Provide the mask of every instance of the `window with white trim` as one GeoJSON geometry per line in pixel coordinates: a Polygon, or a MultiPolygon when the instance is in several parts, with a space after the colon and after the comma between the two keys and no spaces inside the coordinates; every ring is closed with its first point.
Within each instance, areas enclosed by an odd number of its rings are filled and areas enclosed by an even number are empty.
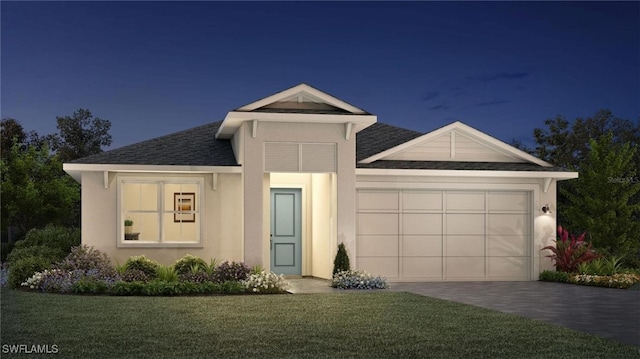
{"type": "Polygon", "coordinates": [[[200,246],[201,238],[204,179],[188,177],[180,178],[123,177],[118,180],[118,203],[120,230],[118,243],[122,246],[200,246]],[[127,221],[133,222],[132,226],[124,226],[127,221]]]}

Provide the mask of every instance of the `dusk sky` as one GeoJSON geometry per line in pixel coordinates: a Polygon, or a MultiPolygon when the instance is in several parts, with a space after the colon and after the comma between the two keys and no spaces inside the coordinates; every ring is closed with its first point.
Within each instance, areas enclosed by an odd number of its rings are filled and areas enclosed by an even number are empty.
{"type": "Polygon", "coordinates": [[[56,116],[70,115],[78,108],[90,109],[95,116],[112,121],[113,148],[224,119],[228,111],[304,82],[378,116],[377,121],[426,132],[458,120],[508,143],[515,139],[532,144],[534,127],[544,127],[544,120],[561,114],[570,119],[592,116],[599,108],[609,108],[616,116],[636,121],[640,115],[640,2],[187,2],[1,2],[1,117],[18,119],[27,131],[35,130],[41,135],[56,132],[56,116]]]}

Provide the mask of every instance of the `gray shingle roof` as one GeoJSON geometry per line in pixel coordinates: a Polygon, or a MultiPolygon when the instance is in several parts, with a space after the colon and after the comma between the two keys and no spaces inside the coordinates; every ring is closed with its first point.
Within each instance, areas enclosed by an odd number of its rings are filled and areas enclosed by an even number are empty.
{"type": "Polygon", "coordinates": [[[79,159],[72,162],[82,164],[118,164],[141,165],[171,165],[204,166],[238,166],[229,140],[215,140],[215,135],[222,121],[219,121],[179,132],[115,149],[79,159]]]}
{"type": "MultiPolygon", "coordinates": [[[[215,134],[223,121],[219,121],[201,126],[134,144],[79,159],[72,162],[82,164],[164,165],[203,166],[238,166],[229,140],[215,139],[215,134]]],[[[397,161],[380,160],[367,164],[356,163],[357,168],[396,169],[474,170],[513,171],[566,171],[557,167],[544,167],[531,163],[473,162],[433,161],[397,161]]],[[[377,123],[359,132],[356,136],[356,156],[359,161],[423,135],[422,133],[382,123],[377,123]]]]}
{"type": "Polygon", "coordinates": [[[356,134],[356,161],[360,161],[381,152],[423,135],[423,133],[402,128],[378,122],[356,134]]]}

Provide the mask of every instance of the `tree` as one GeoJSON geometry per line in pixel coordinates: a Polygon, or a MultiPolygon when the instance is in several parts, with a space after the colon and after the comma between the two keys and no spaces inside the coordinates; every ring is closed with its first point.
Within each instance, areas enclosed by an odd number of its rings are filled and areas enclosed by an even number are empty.
{"type": "MultiPolygon", "coordinates": [[[[553,119],[549,119],[545,121],[546,128],[536,128],[534,131],[535,149],[516,144],[519,148],[530,153],[535,156],[562,168],[580,172],[583,164],[588,158],[590,151],[590,139],[598,139],[608,133],[612,133],[612,144],[617,145],[629,143],[631,147],[638,147],[640,143],[640,121],[635,122],[615,117],[610,110],[601,109],[592,116],[585,119],[579,118],[572,122],[568,121],[564,116],[559,115],[553,119]]],[[[575,193],[574,187],[576,180],[563,181],[558,184],[559,191],[558,198],[558,222],[573,228],[565,214],[564,207],[568,202],[566,197],[568,193],[575,193]]],[[[633,162],[636,168],[640,168],[640,151],[636,151],[633,158],[633,162]]],[[[634,204],[640,203],[640,192],[632,197],[629,203],[634,204]]]]}
{"type": "Polygon", "coordinates": [[[48,135],[47,139],[51,145],[51,149],[55,151],[62,162],[67,162],[90,155],[102,152],[102,146],[109,146],[112,142],[112,138],[109,132],[111,125],[110,121],[94,117],[90,111],[86,109],[79,109],[71,116],[57,117],[57,127],[60,133],[56,134],[48,135]]]}
{"type": "Polygon", "coordinates": [[[579,178],[574,180],[572,188],[561,188],[562,193],[566,199],[563,209],[568,225],[575,232],[586,231],[594,247],[607,253],[618,256],[631,255],[636,258],[640,247],[640,203],[633,198],[640,193],[640,181],[637,176],[637,167],[634,162],[634,157],[637,152],[637,146],[633,146],[628,142],[619,145],[614,142],[614,134],[610,132],[589,141],[588,154],[586,159],[579,164],[580,174],[579,178]]]}
{"type": "Polygon", "coordinates": [[[79,185],[69,176],[62,171],[62,163],[57,155],[51,156],[46,145],[39,147],[31,143],[24,150],[16,140],[7,157],[0,160],[0,171],[2,179],[2,184],[0,188],[2,219],[2,227],[6,229],[8,225],[17,227],[22,234],[33,228],[42,228],[49,224],[72,226],[78,226],[77,204],[80,198],[80,192],[79,185]]]}
{"type": "Polygon", "coordinates": [[[21,149],[24,150],[30,144],[36,145],[39,149],[44,143],[44,139],[38,136],[37,132],[33,131],[26,133],[22,125],[16,120],[12,118],[4,118],[0,123],[0,156],[5,160],[9,155],[14,142],[17,142],[21,149]]]}
{"type": "Polygon", "coordinates": [[[339,243],[338,250],[334,260],[333,274],[335,274],[342,271],[346,271],[350,270],[350,263],[348,255],[346,251],[346,247],[343,243],[339,243]]]}
{"type": "MultiPolygon", "coordinates": [[[[537,145],[534,149],[526,149],[531,153],[538,157],[559,167],[575,169],[579,169],[581,163],[587,159],[590,151],[589,140],[599,138],[609,133],[614,134],[612,143],[619,144],[627,142],[636,147],[640,144],[640,121],[635,123],[629,120],[619,118],[614,116],[609,109],[601,109],[592,116],[585,119],[577,118],[572,124],[563,116],[559,115],[554,119],[548,119],[544,122],[548,129],[534,129],[534,138],[537,145]]],[[[634,161],[640,168],[640,153],[635,153],[634,161]]]]}

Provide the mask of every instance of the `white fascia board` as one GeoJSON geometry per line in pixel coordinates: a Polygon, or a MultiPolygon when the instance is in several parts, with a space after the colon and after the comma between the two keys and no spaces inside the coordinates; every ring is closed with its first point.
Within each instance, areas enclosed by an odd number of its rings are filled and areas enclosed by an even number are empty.
{"type": "Polygon", "coordinates": [[[261,107],[277,102],[283,101],[302,92],[309,94],[310,96],[319,100],[319,102],[323,102],[333,106],[355,114],[365,114],[367,112],[350,104],[303,83],[262,99],[238,108],[236,111],[252,111],[261,107]]]}
{"type": "Polygon", "coordinates": [[[424,170],[402,169],[368,169],[360,168],[356,170],[356,175],[363,176],[408,176],[431,177],[468,177],[503,178],[552,178],[558,180],[565,180],[578,178],[578,172],[559,172],[537,171],[500,171],[478,170],[424,170]]]}
{"type": "Polygon", "coordinates": [[[63,170],[71,175],[77,180],[76,176],[83,172],[125,172],[148,173],[242,173],[242,166],[188,166],[166,165],[129,165],[107,164],[88,164],[66,163],[63,166],[63,170]]]}
{"type": "Polygon", "coordinates": [[[484,142],[494,147],[504,154],[508,154],[532,163],[545,167],[552,167],[551,164],[527,153],[490,136],[461,122],[457,121],[416,138],[360,161],[360,163],[370,163],[375,161],[406,150],[414,146],[432,139],[451,131],[457,131],[475,138],[477,141],[484,142]]]}
{"type": "Polygon", "coordinates": [[[233,136],[242,123],[247,121],[270,122],[299,123],[317,123],[336,124],[353,123],[356,133],[372,125],[377,122],[377,115],[347,115],[317,114],[283,113],[245,112],[232,111],[228,113],[216,134],[216,138],[223,139],[228,139],[233,136]]]}

